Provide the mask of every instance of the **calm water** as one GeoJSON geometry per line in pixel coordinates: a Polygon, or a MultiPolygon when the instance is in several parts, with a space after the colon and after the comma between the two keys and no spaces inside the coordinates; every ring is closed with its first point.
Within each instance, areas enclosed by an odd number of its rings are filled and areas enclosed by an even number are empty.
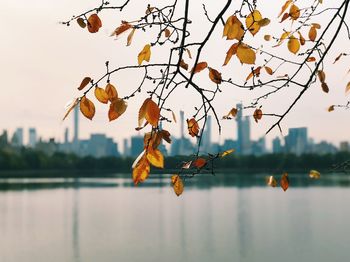
{"type": "Polygon", "coordinates": [[[287,261],[328,261],[350,261],[350,177],[332,175],[312,182],[307,179],[291,177],[291,188],[285,193],[280,189],[266,188],[262,177],[246,178],[230,175],[220,175],[190,181],[181,197],[176,197],[169,185],[169,179],[152,178],[142,187],[132,187],[129,179],[123,178],[66,180],[60,179],[50,180],[40,179],[0,180],[0,262],[70,262],[141,261],[146,262],[167,261],[257,261],[262,262],[287,261]]]}

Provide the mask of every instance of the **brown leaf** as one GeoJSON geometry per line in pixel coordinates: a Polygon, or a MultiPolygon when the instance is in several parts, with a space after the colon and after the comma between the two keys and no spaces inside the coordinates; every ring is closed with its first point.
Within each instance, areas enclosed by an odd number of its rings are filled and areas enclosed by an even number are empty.
{"type": "Polygon", "coordinates": [[[82,90],[83,89],[90,83],[91,79],[90,77],[85,77],[82,81],[79,87],[78,86],[78,90],[82,90]]]}
{"type": "Polygon", "coordinates": [[[89,32],[91,33],[95,33],[99,31],[99,30],[102,26],[102,22],[98,16],[97,14],[92,14],[88,19],[88,25],[87,27],[89,32]]]}
{"type": "Polygon", "coordinates": [[[289,19],[289,13],[284,13],[281,19],[280,23],[281,23],[287,19],[288,17],[289,19]]]}
{"type": "Polygon", "coordinates": [[[228,51],[227,51],[225,60],[223,65],[225,65],[223,66],[227,65],[231,58],[231,57],[237,53],[238,43],[236,43],[232,45],[228,51]]]}
{"type": "Polygon", "coordinates": [[[172,117],[175,123],[177,123],[176,116],[174,112],[172,111],[171,110],[172,114],[172,117]]]}
{"type": "Polygon", "coordinates": [[[106,104],[108,103],[109,99],[109,97],[107,93],[104,89],[97,87],[96,87],[94,92],[95,96],[99,102],[106,104]]]}
{"type": "Polygon", "coordinates": [[[159,131],[159,134],[160,132],[162,139],[163,137],[163,140],[170,144],[171,144],[171,137],[170,139],[171,134],[166,130],[162,129],[164,130],[159,131]]]}
{"type": "Polygon", "coordinates": [[[183,61],[185,60],[181,59],[180,63],[180,67],[181,67],[187,71],[188,71],[188,64],[183,61]]]}
{"type": "Polygon", "coordinates": [[[293,36],[290,36],[288,43],[288,47],[289,51],[293,53],[294,54],[295,54],[299,51],[300,47],[300,43],[299,43],[298,39],[293,36]]]}
{"type": "Polygon", "coordinates": [[[239,20],[235,15],[231,15],[227,20],[224,27],[223,33],[223,37],[226,36],[226,39],[229,40],[236,39],[240,41],[243,37],[244,35],[244,29],[242,24],[239,20]]]}
{"type": "Polygon", "coordinates": [[[127,104],[123,99],[117,98],[111,102],[108,114],[109,121],[112,121],[118,118],[125,112],[127,108],[127,104]]]}
{"type": "Polygon", "coordinates": [[[289,12],[289,16],[290,16],[292,20],[297,20],[300,16],[300,10],[295,4],[291,4],[293,5],[291,6],[289,12]]]}
{"type": "Polygon", "coordinates": [[[310,40],[314,42],[315,41],[317,36],[317,32],[316,27],[312,26],[309,31],[309,34],[308,35],[310,40]]]}
{"type": "Polygon", "coordinates": [[[209,77],[211,80],[213,82],[217,84],[221,84],[222,80],[221,73],[214,69],[209,67],[209,77]]]}
{"type": "Polygon", "coordinates": [[[256,123],[258,123],[258,120],[261,120],[263,115],[263,113],[261,109],[256,109],[254,112],[253,117],[256,123]]]}
{"type": "Polygon", "coordinates": [[[259,22],[263,19],[261,14],[258,10],[254,10],[253,12],[248,15],[245,21],[246,22],[246,26],[250,33],[254,36],[259,31],[261,26],[260,26],[259,22]]]}
{"type": "Polygon", "coordinates": [[[112,84],[108,83],[105,88],[105,91],[108,95],[110,101],[112,101],[117,98],[118,98],[118,93],[116,89],[112,84]]]}
{"type": "Polygon", "coordinates": [[[114,30],[114,31],[111,36],[118,36],[123,33],[132,28],[133,26],[127,22],[123,21],[122,20],[122,24],[114,30]]]}
{"type": "Polygon", "coordinates": [[[280,183],[281,188],[285,191],[288,189],[289,185],[289,178],[287,173],[284,173],[281,178],[280,183]]]}
{"type": "Polygon", "coordinates": [[[328,111],[329,112],[330,112],[334,111],[335,107],[336,106],[333,105],[329,106],[328,111]]]}
{"type": "Polygon", "coordinates": [[[143,61],[147,61],[148,62],[150,61],[151,53],[151,46],[150,44],[146,44],[143,49],[138,55],[138,65],[141,65],[143,61]]]}
{"type": "Polygon", "coordinates": [[[270,41],[272,37],[270,36],[272,35],[264,35],[264,40],[266,41],[270,41]]]}
{"type": "Polygon", "coordinates": [[[91,101],[85,96],[83,96],[80,101],[80,110],[85,117],[91,120],[92,120],[93,116],[94,118],[95,112],[95,107],[92,101],[91,101]]]}
{"type": "Polygon", "coordinates": [[[166,38],[169,38],[171,34],[170,30],[167,28],[164,30],[164,34],[166,38]]]}
{"type": "Polygon", "coordinates": [[[301,45],[304,45],[306,41],[305,39],[299,31],[298,30],[299,37],[299,41],[301,45]]]}
{"type": "Polygon", "coordinates": [[[86,28],[86,24],[84,19],[80,17],[76,20],[78,24],[81,28],[86,28]]]}
{"type": "Polygon", "coordinates": [[[350,82],[348,82],[346,86],[345,91],[346,93],[350,92],[350,82]]]}
{"type": "Polygon", "coordinates": [[[189,134],[193,137],[197,137],[199,133],[199,126],[197,122],[194,118],[193,118],[189,120],[187,119],[188,130],[189,134]]]}
{"type": "Polygon", "coordinates": [[[200,169],[204,167],[207,163],[206,159],[202,158],[197,158],[197,159],[193,161],[192,165],[197,168],[200,169]]]}
{"type": "Polygon", "coordinates": [[[182,180],[180,176],[178,175],[173,175],[171,178],[171,179],[173,186],[174,191],[177,196],[179,196],[183,193],[184,189],[184,185],[182,180]]]}
{"type": "Polygon", "coordinates": [[[208,67],[208,66],[207,62],[199,62],[191,71],[191,73],[195,73],[194,74],[199,72],[203,70],[208,67]]]}
{"type": "Polygon", "coordinates": [[[314,57],[309,57],[307,60],[307,62],[315,62],[316,60],[316,58],[314,57]]]}
{"type": "Polygon", "coordinates": [[[321,87],[323,91],[323,92],[328,93],[329,92],[329,88],[327,84],[328,83],[323,82],[321,85],[321,87]]]}
{"type": "Polygon", "coordinates": [[[317,72],[318,76],[318,77],[321,83],[325,82],[326,76],[323,70],[320,70],[317,72]]]}
{"type": "Polygon", "coordinates": [[[265,71],[270,75],[273,75],[273,71],[270,67],[266,66],[264,66],[265,71]]]}
{"type": "Polygon", "coordinates": [[[256,56],[255,52],[248,46],[243,43],[242,43],[238,45],[237,52],[237,56],[242,64],[255,64],[256,56]]]}

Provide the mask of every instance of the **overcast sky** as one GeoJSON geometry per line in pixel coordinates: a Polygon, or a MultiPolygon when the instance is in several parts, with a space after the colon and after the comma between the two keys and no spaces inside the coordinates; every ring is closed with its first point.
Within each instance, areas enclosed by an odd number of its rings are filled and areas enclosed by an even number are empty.
{"type": "MultiPolygon", "coordinates": [[[[98,5],[101,1],[65,0],[56,1],[50,0],[2,0],[0,11],[1,37],[0,46],[0,67],[1,85],[0,106],[0,129],[8,129],[11,134],[16,127],[35,127],[43,138],[53,137],[62,140],[65,127],[71,127],[73,119],[69,117],[65,123],[61,121],[66,103],[78,95],[76,88],[83,77],[88,75],[96,79],[104,73],[104,64],[108,59],[113,67],[137,63],[137,54],[149,40],[150,34],[136,33],[131,47],[125,48],[126,35],[117,40],[109,37],[114,28],[119,25],[121,20],[129,20],[142,16],[148,2],[136,1],[126,9],[124,15],[114,11],[109,11],[102,14],[103,26],[98,34],[91,34],[81,29],[74,23],[69,28],[57,23],[87,9],[98,5]]],[[[344,92],[346,83],[350,80],[350,75],[345,75],[350,66],[350,58],[346,57],[333,66],[333,59],[341,52],[349,52],[349,43],[344,31],[327,60],[327,65],[325,69],[330,90],[329,94],[323,93],[318,83],[310,89],[282,124],[284,134],[287,134],[288,128],[305,126],[309,127],[309,133],[316,141],[327,140],[337,143],[343,140],[350,141],[350,111],[340,110],[331,113],[327,112],[328,105],[345,103],[346,97],[344,92]]],[[[109,123],[107,117],[107,106],[99,105],[93,122],[81,117],[80,134],[81,138],[87,138],[90,133],[106,133],[120,143],[124,138],[137,133],[134,128],[137,124],[137,111],[146,97],[144,93],[129,102],[129,107],[126,113],[116,121],[109,123]]],[[[204,52],[204,58],[212,67],[220,69],[228,48],[232,43],[221,38],[222,25],[213,33],[216,40],[210,43],[204,52]]],[[[226,86],[216,102],[218,113],[221,117],[239,101],[245,101],[257,95],[226,86]]],[[[264,113],[281,113],[298,93],[297,87],[293,87],[275,96],[263,103],[264,113]]],[[[126,95],[135,88],[141,75],[135,70],[113,76],[112,81],[122,96],[126,95]]],[[[175,112],[185,108],[187,118],[193,114],[193,101],[197,101],[192,91],[178,90],[169,102],[175,112]]],[[[190,27],[194,30],[193,37],[203,38],[203,26],[210,26],[203,16],[200,1],[191,1],[192,8],[191,19],[196,22],[190,27]]],[[[242,66],[236,61],[232,61],[223,71],[223,77],[243,80],[249,72],[249,66],[242,66]]],[[[259,9],[266,18],[275,19],[284,0],[276,0],[271,7],[271,1],[261,0],[259,9]]],[[[236,139],[236,126],[234,121],[223,122],[223,132],[220,138],[214,124],[213,139],[221,142],[227,138],[236,139]]],[[[253,139],[261,137],[271,125],[274,119],[265,117],[258,124],[251,122],[253,139]]],[[[283,27],[272,25],[261,30],[260,37],[266,34],[280,35],[283,27]]],[[[167,46],[162,49],[153,49],[152,60],[164,61],[167,46]]],[[[208,1],[208,11],[213,17],[221,7],[218,3],[226,1],[208,1]]],[[[169,124],[165,127],[176,137],[179,133],[179,124],[169,124]]],[[[199,76],[198,84],[209,85],[206,72],[204,79],[199,76]]],[[[280,47],[288,58],[294,59],[285,46],[280,47]]],[[[280,133],[276,130],[267,136],[268,141],[280,133]]],[[[240,1],[235,1],[226,17],[231,14],[240,1]]],[[[323,1],[330,6],[339,5],[338,1],[323,1]]],[[[313,21],[323,23],[324,18],[313,21]]],[[[286,29],[290,26],[289,22],[284,24],[286,29]]],[[[288,68],[284,68],[284,73],[288,73],[288,68]]],[[[164,1],[152,1],[159,4],[164,1]]]]}

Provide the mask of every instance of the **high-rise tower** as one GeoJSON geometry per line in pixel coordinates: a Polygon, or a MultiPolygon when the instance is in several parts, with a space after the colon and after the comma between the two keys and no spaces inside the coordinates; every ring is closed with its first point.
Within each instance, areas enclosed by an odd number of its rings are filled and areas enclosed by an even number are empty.
{"type": "Polygon", "coordinates": [[[74,133],[73,142],[75,142],[79,141],[79,132],[78,134],[79,130],[79,108],[76,106],[74,109],[74,133]]]}

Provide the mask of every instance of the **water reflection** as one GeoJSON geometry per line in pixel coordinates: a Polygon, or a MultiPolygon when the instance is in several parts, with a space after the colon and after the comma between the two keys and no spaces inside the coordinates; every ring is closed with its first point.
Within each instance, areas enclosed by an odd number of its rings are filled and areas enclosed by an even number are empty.
{"type": "Polygon", "coordinates": [[[163,261],[199,261],[203,262],[222,261],[265,261],[276,262],[282,260],[286,262],[303,261],[347,261],[349,257],[348,244],[350,240],[350,212],[348,205],[350,198],[349,177],[342,175],[323,176],[321,180],[313,181],[300,175],[291,176],[291,188],[285,193],[280,189],[267,188],[264,184],[264,176],[243,176],[220,174],[215,177],[204,176],[187,182],[185,192],[180,198],[176,197],[169,184],[169,178],[154,177],[141,187],[133,187],[130,179],[125,177],[98,179],[58,179],[54,180],[40,179],[9,179],[0,181],[0,262],[39,261],[61,262],[102,261],[130,261],[134,262],[163,261]]]}

